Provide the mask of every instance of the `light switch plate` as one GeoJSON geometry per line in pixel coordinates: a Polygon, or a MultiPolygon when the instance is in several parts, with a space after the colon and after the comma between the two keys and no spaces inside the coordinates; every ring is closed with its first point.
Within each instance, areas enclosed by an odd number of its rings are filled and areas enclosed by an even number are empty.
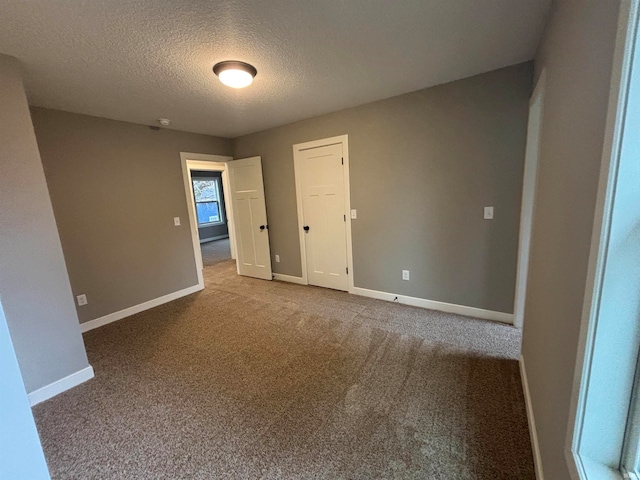
{"type": "Polygon", "coordinates": [[[174,226],[179,226],[181,225],[180,218],[181,217],[174,217],[174,226]]]}
{"type": "Polygon", "coordinates": [[[402,270],[402,280],[410,281],[410,274],[409,270],[402,270]]]}
{"type": "Polygon", "coordinates": [[[486,207],[484,207],[484,219],[493,219],[494,217],[494,207],[490,206],[486,207]]]}
{"type": "Polygon", "coordinates": [[[355,209],[351,209],[350,215],[351,217],[351,219],[357,219],[357,210],[355,209]]]}
{"type": "Polygon", "coordinates": [[[77,300],[78,306],[82,306],[87,305],[88,301],[87,300],[86,294],[82,294],[77,296],[77,300]]]}
{"type": "Polygon", "coordinates": [[[277,253],[275,256],[275,261],[279,263],[280,261],[280,257],[277,253]]]}

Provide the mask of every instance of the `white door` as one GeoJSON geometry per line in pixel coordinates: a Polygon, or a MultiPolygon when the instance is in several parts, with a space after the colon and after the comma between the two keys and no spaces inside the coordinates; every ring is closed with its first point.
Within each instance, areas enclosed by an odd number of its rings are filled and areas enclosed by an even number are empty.
{"type": "Polygon", "coordinates": [[[272,276],[268,229],[261,161],[261,157],[254,157],[246,159],[235,160],[228,163],[232,205],[236,238],[238,274],[242,275],[271,280],[272,276]]]}
{"type": "Polygon", "coordinates": [[[302,225],[306,254],[307,278],[309,284],[346,291],[348,290],[346,219],[343,157],[343,144],[335,144],[300,151],[295,157],[295,170],[302,202],[302,225]]]}

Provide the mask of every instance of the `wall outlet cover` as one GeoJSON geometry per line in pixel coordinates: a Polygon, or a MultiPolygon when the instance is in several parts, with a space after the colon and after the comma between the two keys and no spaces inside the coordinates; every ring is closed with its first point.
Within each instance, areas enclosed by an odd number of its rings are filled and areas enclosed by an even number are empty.
{"type": "Polygon", "coordinates": [[[179,226],[181,225],[180,218],[181,217],[174,217],[174,226],[179,226]]]}
{"type": "Polygon", "coordinates": [[[406,281],[410,280],[410,274],[409,270],[402,270],[402,280],[406,280],[406,281]]]}
{"type": "Polygon", "coordinates": [[[486,207],[484,207],[484,219],[493,219],[494,217],[494,207],[490,206],[486,207]]]}
{"type": "Polygon", "coordinates": [[[77,296],[77,300],[78,306],[82,306],[87,305],[88,301],[87,300],[86,294],[82,294],[77,296]]]}
{"type": "Polygon", "coordinates": [[[275,256],[275,261],[279,263],[280,261],[280,257],[277,253],[275,256]]]}

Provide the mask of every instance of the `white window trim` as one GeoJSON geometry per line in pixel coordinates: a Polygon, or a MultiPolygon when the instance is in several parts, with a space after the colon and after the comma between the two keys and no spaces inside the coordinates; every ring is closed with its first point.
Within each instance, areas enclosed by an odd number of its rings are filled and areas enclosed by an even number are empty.
{"type": "Polygon", "coordinates": [[[581,452],[581,446],[587,414],[587,406],[594,355],[596,335],[598,328],[600,304],[613,208],[613,201],[621,152],[621,145],[632,66],[632,57],[636,41],[639,0],[631,0],[621,2],[616,44],[613,62],[611,85],[603,151],[591,243],[591,247],[581,322],[581,327],[568,428],[565,446],[565,457],[573,480],[624,480],[623,473],[599,462],[581,452]]]}

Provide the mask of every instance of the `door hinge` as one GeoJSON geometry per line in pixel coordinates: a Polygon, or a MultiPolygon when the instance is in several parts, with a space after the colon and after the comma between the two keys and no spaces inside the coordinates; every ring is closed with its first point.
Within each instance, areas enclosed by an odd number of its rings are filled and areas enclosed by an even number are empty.
{"type": "Polygon", "coordinates": [[[344,159],[342,156],[341,160],[341,164],[344,165],[344,159]]]}
{"type": "Polygon", "coordinates": [[[348,267],[346,267],[346,273],[348,276],[349,272],[348,267]]]}
{"type": "Polygon", "coordinates": [[[346,222],[346,215],[342,216],[344,217],[344,222],[346,222]]]}

